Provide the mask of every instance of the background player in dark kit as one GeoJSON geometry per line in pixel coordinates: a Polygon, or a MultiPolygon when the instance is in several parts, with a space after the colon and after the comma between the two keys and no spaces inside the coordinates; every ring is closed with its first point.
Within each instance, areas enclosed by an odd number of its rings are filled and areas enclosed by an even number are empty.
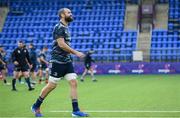
{"type": "Polygon", "coordinates": [[[12,55],[12,59],[14,66],[14,71],[13,76],[14,74],[12,81],[12,91],[17,91],[16,87],[15,84],[16,86],[16,81],[19,77],[19,73],[22,72],[22,73],[25,78],[25,80],[27,84],[29,89],[28,90],[30,91],[35,89],[31,87],[31,85],[29,75],[28,67],[29,65],[31,69],[32,65],[32,63],[29,57],[29,54],[27,49],[25,47],[24,49],[23,41],[18,41],[18,47],[13,51],[12,55]]]}
{"type": "Polygon", "coordinates": [[[88,72],[89,70],[91,75],[92,81],[96,82],[97,81],[94,77],[94,72],[92,71],[94,71],[92,67],[91,68],[91,63],[94,62],[95,62],[92,58],[91,56],[93,52],[94,54],[94,51],[93,50],[89,50],[86,55],[84,61],[85,69],[82,76],[80,80],[81,80],[82,83],[84,80],[84,78],[88,72]]]}

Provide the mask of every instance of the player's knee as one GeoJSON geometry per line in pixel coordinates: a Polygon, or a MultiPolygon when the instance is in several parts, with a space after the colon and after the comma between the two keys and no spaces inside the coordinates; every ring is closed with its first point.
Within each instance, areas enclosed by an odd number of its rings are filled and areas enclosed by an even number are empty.
{"type": "Polygon", "coordinates": [[[27,74],[25,74],[24,77],[27,78],[30,76],[27,74]]]}
{"type": "Polygon", "coordinates": [[[26,78],[30,77],[29,76],[29,74],[30,73],[27,72],[23,73],[23,76],[26,78]]]}
{"type": "Polygon", "coordinates": [[[75,80],[71,80],[70,83],[71,87],[77,87],[77,81],[75,80]]]}
{"type": "Polygon", "coordinates": [[[39,77],[42,78],[42,74],[40,73],[39,72],[39,77]]]}
{"type": "Polygon", "coordinates": [[[53,85],[51,85],[50,88],[51,90],[56,88],[57,85],[55,84],[53,85]]]}
{"type": "Polygon", "coordinates": [[[47,86],[49,90],[55,89],[57,85],[58,84],[52,83],[50,81],[50,84],[49,82],[47,86]]]}
{"type": "Polygon", "coordinates": [[[18,79],[20,77],[18,75],[14,75],[13,78],[18,79]]]}
{"type": "Polygon", "coordinates": [[[16,73],[14,73],[13,78],[14,78],[18,79],[19,77],[20,76],[16,73]]]}

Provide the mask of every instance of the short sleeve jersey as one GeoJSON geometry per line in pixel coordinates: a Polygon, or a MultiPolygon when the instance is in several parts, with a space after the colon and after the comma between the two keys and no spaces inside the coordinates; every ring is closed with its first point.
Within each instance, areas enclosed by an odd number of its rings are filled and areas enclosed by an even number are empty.
{"type": "MultiPolygon", "coordinates": [[[[40,52],[40,55],[39,53],[38,58],[42,58],[46,60],[46,57],[45,53],[40,52]]],[[[46,64],[42,61],[40,61],[40,64],[46,64]]]]}
{"type": "Polygon", "coordinates": [[[70,53],[67,52],[61,48],[58,44],[57,39],[59,40],[59,38],[63,38],[66,44],[70,46],[70,43],[71,39],[69,31],[67,26],[66,26],[61,22],[60,22],[54,27],[53,34],[53,48],[51,52],[51,62],[64,63],[72,62],[71,56],[70,53]]]}

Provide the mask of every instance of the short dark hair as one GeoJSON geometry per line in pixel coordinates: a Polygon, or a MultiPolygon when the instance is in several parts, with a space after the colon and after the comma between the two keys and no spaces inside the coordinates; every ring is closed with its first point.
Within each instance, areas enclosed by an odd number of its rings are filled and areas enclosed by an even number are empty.
{"type": "Polygon", "coordinates": [[[32,43],[28,44],[33,47],[34,47],[34,44],[32,43]]]}
{"type": "Polygon", "coordinates": [[[18,42],[20,43],[24,43],[23,40],[19,40],[18,42]]]}
{"type": "Polygon", "coordinates": [[[41,49],[41,50],[45,49],[49,49],[48,48],[47,46],[43,46],[41,49]]]}
{"type": "Polygon", "coordinates": [[[48,49],[48,47],[46,46],[42,47],[45,49],[48,49]]]}
{"type": "Polygon", "coordinates": [[[59,18],[61,18],[61,14],[64,13],[64,12],[66,8],[62,8],[58,10],[58,14],[59,18]]]}

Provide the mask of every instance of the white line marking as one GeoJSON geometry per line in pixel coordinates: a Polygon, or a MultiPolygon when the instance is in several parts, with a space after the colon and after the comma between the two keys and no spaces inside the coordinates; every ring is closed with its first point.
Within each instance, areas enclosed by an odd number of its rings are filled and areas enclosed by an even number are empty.
{"type": "MultiPolygon", "coordinates": [[[[169,110],[165,111],[160,111],[146,110],[142,111],[144,110],[87,110],[84,112],[95,113],[180,113],[180,111],[167,111],[169,110]]],[[[58,112],[67,113],[68,111],[68,113],[73,111],[63,110],[54,110],[49,112],[58,112]]]]}

